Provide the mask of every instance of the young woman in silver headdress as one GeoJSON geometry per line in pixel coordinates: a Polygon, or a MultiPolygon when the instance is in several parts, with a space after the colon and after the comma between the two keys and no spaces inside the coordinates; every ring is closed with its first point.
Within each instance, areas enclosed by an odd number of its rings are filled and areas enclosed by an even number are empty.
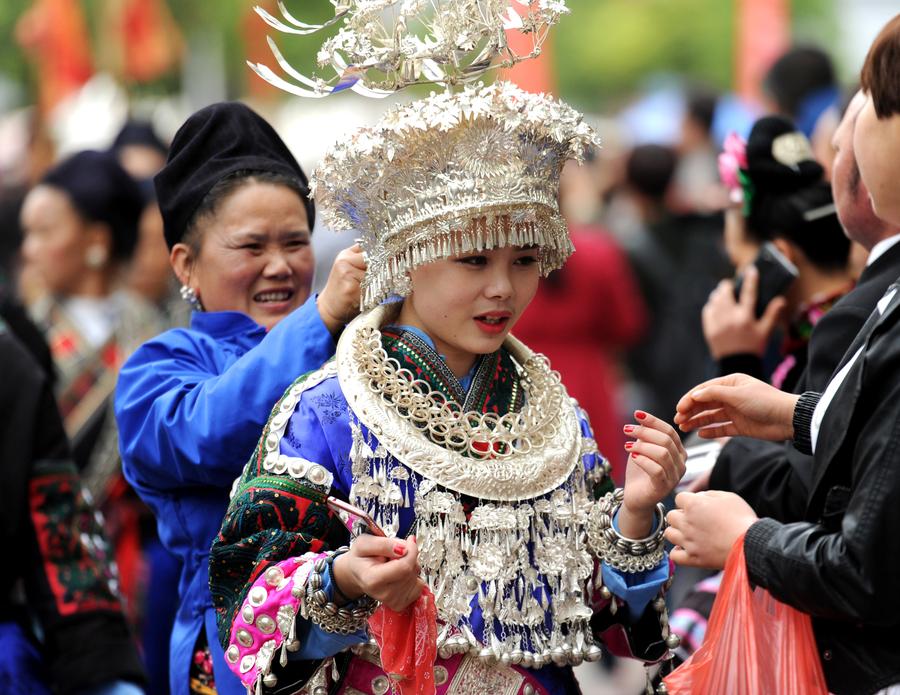
{"type": "Polygon", "coordinates": [[[499,82],[393,109],[373,128],[361,131],[330,154],[316,175],[317,197],[331,227],[360,229],[369,264],[363,286],[365,312],[344,331],[334,360],[297,380],[276,405],[252,458],[236,483],[229,509],[210,557],[210,580],[226,660],[249,688],[319,693],[336,683],[340,693],[386,693],[392,684],[367,633],[367,618],[379,602],[400,612],[417,600],[426,584],[434,594],[438,617],[436,664],[422,664],[442,693],[568,693],[577,689],[570,665],[599,658],[601,641],[615,652],[655,662],[671,647],[662,592],[670,571],[661,543],[664,524],[662,504],[683,473],[685,454],[676,432],[661,420],[639,410],[625,431],[633,439],[624,489],[614,490],[588,423],[547,362],[509,334],[536,290],[539,276],[561,266],[573,249],[557,203],[559,173],[567,158],[581,158],[595,138],[576,112],[559,102],[499,82]],[[332,513],[324,501],[328,494],[351,501],[388,533],[386,538],[348,532],[353,521],[332,513]]]}

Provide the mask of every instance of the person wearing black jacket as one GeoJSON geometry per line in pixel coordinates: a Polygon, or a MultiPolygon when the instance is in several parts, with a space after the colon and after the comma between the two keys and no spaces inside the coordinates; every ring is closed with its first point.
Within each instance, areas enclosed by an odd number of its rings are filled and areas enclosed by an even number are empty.
{"type": "Polygon", "coordinates": [[[46,372],[0,318],[0,359],[4,377],[0,382],[0,412],[4,412],[4,427],[0,443],[3,483],[0,493],[0,538],[6,559],[0,572],[0,692],[125,695],[143,692],[138,685],[146,681],[139,657],[125,621],[115,587],[116,577],[109,564],[108,551],[95,513],[83,493],[46,372]]]}
{"type": "MultiPolygon", "coordinates": [[[[853,149],[853,128],[859,112],[866,100],[861,91],[850,102],[834,138],[835,155],[832,183],[837,213],[848,236],[871,252],[869,260],[855,288],[834,305],[818,322],[808,345],[808,363],[792,392],[799,394],[808,391],[822,392],[844,353],[888,287],[900,274],[900,227],[887,223],[875,216],[866,187],[861,180],[853,149]]],[[[803,518],[812,470],[812,457],[797,451],[792,445],[735,437],[723,446],[709,480],[708,489],[734,492],[743,497],[758,514],[789,523],[803,518]]]]}

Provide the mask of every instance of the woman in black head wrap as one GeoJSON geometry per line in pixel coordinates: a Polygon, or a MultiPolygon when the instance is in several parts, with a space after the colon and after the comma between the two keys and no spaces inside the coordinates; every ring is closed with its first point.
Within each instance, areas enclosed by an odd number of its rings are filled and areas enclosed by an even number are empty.
{"type": "Polygon", "coordinates": [[[751,374],[762,375],[761,357],[781,315],[787,317],[781,360],[772,375],[773,383],[786,391],[793,388],[806,363],[806,347],[813,328],[821,316],[853,286],[849,265],[850,242],[838,220],[830,185],[823,179],[824,169],[813,157],[809,141],[785,118],[769,115],[755,122],[746,146],[746,161],[739,174],[743,190],[743,216],[729,229],[732,235],[740,237],[745,245],[760,247],[770,241],[798,270],[797,278],[788,286],[783,297],[772,300],[761,320],[754,316],[756,277],[753,271],[740,302],[735,301],[733,283],[725,280],[714,293],[704,309],[704,331],[713,354],[719,361],[723,373],[749,370],[751,374]]]}
{"type": "Polygon", "coordinates": [[[310,297],[314,261],[309,241],[315,213],[305,174],[269,123],[240,103],[219,103],[201,110],[189,118],[173,139],[167,163],[155,180],[172,265],[182,285],[182,295],[194,306],[190,329],[173,329],[144,345],[123,368],[117,389],[116,404],[125,474],[155,513],[162,541],[185,563],[179,591],[181,606],[171,639],[170,687],[173,694],[196,692],[244,693],[243,685],[229,672],[216,638],[215,615],[208,587],[208,553],[228,503],[229,489],[253,450],[270,408],[297,375],[317,368],[334,353],[336,336],[359,309],[359,284],[366,266],[356,246],[339,254],[323,292],[310,297]]]}

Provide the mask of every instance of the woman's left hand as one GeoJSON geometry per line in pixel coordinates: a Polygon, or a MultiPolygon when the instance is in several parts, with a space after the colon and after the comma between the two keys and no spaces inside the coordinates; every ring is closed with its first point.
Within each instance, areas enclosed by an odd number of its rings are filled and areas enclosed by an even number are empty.
{"type": "Polygon", "coordinates": [[[625,448],[630,452],[626,472],[623,504],[618,516],[619,529],[624,536],[631,538],[643,538],[650,533],[656,504],[671,494],[685,472],[686,453],[679,436],[672,426],[660,419],[642,411],[635,411],[637,423],[623,427],[626,436],[634,437],[635,441],[626,443],[625,448]]]}
{"type": "Polygon", "coordinates": [[[714,569],[722,569],[734,543],[758,518],[752,508],[737,494],[719,491],[708,491],[698,493],[682,492],[674,499],[678,508],[668,512],[667,519],[669,526],[665,532],[666,539],[676,546],[670,553],[671,558],[676,564],[714,569]]]}

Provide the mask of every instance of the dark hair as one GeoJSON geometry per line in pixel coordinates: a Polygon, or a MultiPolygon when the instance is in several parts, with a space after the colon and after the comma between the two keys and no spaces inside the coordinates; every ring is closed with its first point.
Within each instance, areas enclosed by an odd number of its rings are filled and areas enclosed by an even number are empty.
{"type": "Polygon", "coordinates": [[[775,141],[782,136],[804,138],[789,120],[776,116],[760,118],[753,126],[747,144],[747,168],[743,170],[751,184],[749,211],[747,225],[749,235],[758,241],[767,241],[777,238],[783,238],[797,245],[814,265],[826,271],[845,269],[851,245],[838,220],[830,186],[824,179],[824,168],[811,158],[787,163],[775,154],[775,141]]]}
{"type": "Polygon", "coordinates": [[[711,131],[716,109],[718,98],[717,94],[705,87],[692,87],[687,95],[686,104],[686,111],[688,116],[694,121],[701,126],[707,134],[711,131]]]}
{"type": "Polygon", "coordinates": [[[863,89],[872,98],[876,115],[881,119],[900,113],[900,13],[886,24],[874,41],[866,57],[861,73],[860,81],[863,89]]]}
{"type": "Polygon", "coordinates": [[[806,98],[815,92],[836,85],[836,79],[833,64],[827,53],[817,47],[809,46],[798,46],[789,50],[776,60],[765,76],[763,84],[783,112],[793,117],[797,117],[799,109],[806,98]]]}
{"type": "Polygon", "coordinates": [[[232,173],[217,182],[202,199],[187,223],[187,231],[182,241],[190,247],[195,254],[199,253],[202,240],[202,236],[199,223],[204,219],[214,215],[224,200],[241,187],[250,183],[259,183],[285,186],[297,194],[305,210],[306,192],[305,186],[297,179],[278,172],[246,170],[240,170],[232,173]]]}
{"type": "Polygon", "coordinates": [[[635,147],[631,152],[626,163],[626,182],[637,191],[655,200],[659,201],[663,199],[673,178],[677,164],[677,155],[673,148],[656,144],[646,144],[635,147]]]}

